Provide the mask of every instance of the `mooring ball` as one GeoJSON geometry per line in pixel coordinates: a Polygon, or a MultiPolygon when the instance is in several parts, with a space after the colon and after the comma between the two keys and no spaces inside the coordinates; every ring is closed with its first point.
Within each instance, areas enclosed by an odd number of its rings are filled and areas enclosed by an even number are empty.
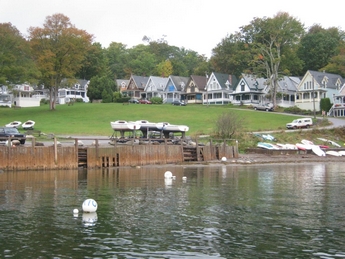
{"type": "Polygon", "coordinates": [[[168,171],[166,171],[164,175],[165,178],[172,178],[172,172],[168,171]]]}
{"type": "Polygon", "coordinates": [[[222,161],[224,162],[228,160],[227,159],[226,157],[222,157],[221,160],[222,161]]]}
{"type": "Polygon", "coordinates": [[[78,209],[74,209],[73,212],[73,214],[78,214],[79,212],[79,210],[78,209]]]}
{"type": "Polygon", "coordinates": [[[83,202],[82,207],[82,208],[84,212],[90,212],[88,213],[95,212],[96,212],[98,207],[98,206],[97,202],[93,199],[87,199],[83,202]]]}

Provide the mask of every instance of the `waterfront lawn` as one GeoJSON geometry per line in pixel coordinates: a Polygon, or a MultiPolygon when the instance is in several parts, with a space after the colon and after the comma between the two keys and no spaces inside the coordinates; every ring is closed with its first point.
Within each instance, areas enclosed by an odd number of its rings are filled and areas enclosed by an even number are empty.
{"type": "MultiPolygon", "coordinates": [[[[35,129],[47,134],[82,135],[94,135],[109,136],[113,133],[110,125],[110,121],[121,120],[133,121],[140,120],[146,120],[154,122],[168,122],[172,124],[181,124],[189,126],[190,129],[187,135],[195,135],[212,134],[214,127],[214,123],[218,116],[224,112],[234,112],[243,119],[244,131],[276,130],[285,129],[285,124],[292,121],[293,117],[272,112],[267,112],[255,111],[251,109],[236,109],[229,106],[213,106],[191,105],[184,106],[162,105],[152,105],[134,104],[126,105],[115,103],[76,103],[72,106],[64,105],[57,105],[55,111],[50,111],[48,105],[44,105],[39,107],[17,108],[0,108],[0,125],[4,125],[12,121],[17,120],[24,122],[27,120],[35,120],[35,129]]],[[[20,127],[19,131],[24,131],[20,127]]]]}

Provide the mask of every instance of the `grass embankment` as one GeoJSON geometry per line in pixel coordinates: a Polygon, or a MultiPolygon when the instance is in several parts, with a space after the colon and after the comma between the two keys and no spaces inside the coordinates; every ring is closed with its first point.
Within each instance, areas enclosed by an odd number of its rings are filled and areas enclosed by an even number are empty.
{"type": "MultiPolygon", "coordinates": [[[[212,135],[215,121],[220,114],[230,109],[244,119],[243,128],[235,137],[239,142],[240,151],[242,151],[249,147],[255,147],[260,138],[247,133],[255,131],[279,131],[273,134],[280,143],[295,143],[304,138],[314,140],[318,137],[330,138],[343,143],[344,131],[336,132],[335,130],[323,131],[315,129],[309,132],[285,133],[285,124],[292,121],[294,117],[287,115],[271,112],[261,112],[250,109],[234,109],[230,106],[213,106],[191,105],[184,107],[168,105],[140,105],[134,104],[126,105],[114,103],[109,103],[105,104],[99,103],[76,103],[72,106],[58,104],[55,111],[50,111],[48,106],[22,108],[18,109],[11,108],[0,108],[0,125],[4,125],[12,121],[17,120],[23,122],[27,120],[35,120],[35,129],[47,134],[62,135],[91,135],[110,136],[113,132],[110,126],[110,121],[123,120],[131,121],[142,120],[146,120],[154,122],[160,122],[164,121],[174,124],[181,124],[189,126],[190,129],[188,135],[194,138],[200,135],[212,135]]],[[[20,127],[19,131],[24,131],[20,127]]]]}

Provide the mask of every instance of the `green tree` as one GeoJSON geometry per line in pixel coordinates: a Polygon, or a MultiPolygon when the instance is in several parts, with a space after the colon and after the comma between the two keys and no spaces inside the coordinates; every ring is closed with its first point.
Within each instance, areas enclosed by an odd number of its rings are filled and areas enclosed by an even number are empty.
{"type": "Polygon", "coordinates": [[[301,23],[287,13],[279,13],[272,18],[256,18],[248,25],[241,27],[242,39],[250,46],[253,57],[251,64],[251,68],[254,74],[265,77],[270,87],[273,105],[276,107],[276,97],[278,86],[278,80],[282,73],[281,64],[284,54],[286,53],[297,44],[304,31],[304,29],[301,23]]]}
{"type": "Polygon", "coordinates": [[[236,34],[232,34],[223,39],[212,51],[212,56],[210,60],[211,65],[213,69],[217,72],[225,73],[234,75],[239,76],[248,69],[250,63],[252,59],[252,55],[250,51],[249,44],[241,39],[241,34],[237,33],[236,34]]]}
{"type": "Polygon", "coordinates": [[[319,25],[313,25],[309,30],[307,34],[303,37],[301,39],[300,45],[297,53],[300,59],[304,62],[303,73],[304,73],[308,70],[313,70],[317,71],[328,64],[332,57],[337,54],[337,49],[340,43],[340,31],[336,28],[331,28],[326,30],[319,25]]]}
{"type": "Polygon", "coordinates": [[[77,72],[76,77],[82,79],[90,80],[93,76],[100,75],[107,73],[109,70],[107,59],[105,54],[105,50],[102,47],[100,43],[96,42],[91,45],[88,49],[85,58],[79,71],[77,72]]]}
{"type": "Polygon", "coordinates": [[[33,79],[38,77],[39,75],[38,71],[32,59],[30,48],[29,44],[15,27],[10,23],[0,23],[0,84],[4,84],[4,85],[21,83],[27,81],[31,82],[33,79]]]}
{"type": "Polygon", "coordinates": [[[128,67],[129,67],[132,74],[144,76],[149,76],[154,74],[155,68],[157,64],[157,61],[155,55],[151,53],[149,47],[142,44],[141,44],[129,49],[129,58],[128,67]]]}
{"type": "Polygon", "coordinates": [[[337,54],[338,52],[338,54],[332,57],[329,62],[326,66],[321,68],[320,70],[328,71],[326,72],[342,75],[340,76],[345,77],[345,43],[343,39],[342,39],[338,47],[337,54]]]}
{"type": "Polygon", "coordinates": [[[62,14],[55,14],[46,18],[43,28],[35,27],[30,27],[29,31],[30,35],[30,42],[35,61],[41,73],[41,82],[50,91],[50,109],[55,111],[55,106],[58,89],[63,78],[74,78],[76,74],[82,66],[83,62],[92,42],[92,35],[88,34],[86,31],[78,29],[70,22],[70,19],[62,14]]]}
{"type": "Polygon", "coordinates": [[[123,79],[127,78],[127,80],[130,76],[130,72],[128,75],[126,72],[129,69],[125,70],[128,66],[128,51],[125,44],[120,43],[112,42],[109,46],[105,51],[108,63],[110,70],[116,79],[123,79]]]}
{"type": "Polygon", "coordinates": [[[104,75],[102,76],[94,76],[90,81],[88,89],[88,98],[89,96],[91,102],[98,99],[103,99],[103,102],[112,102],[113,98],[113,94],[116,90],[116,84],[114,80],[110,75],[104,75]]]}

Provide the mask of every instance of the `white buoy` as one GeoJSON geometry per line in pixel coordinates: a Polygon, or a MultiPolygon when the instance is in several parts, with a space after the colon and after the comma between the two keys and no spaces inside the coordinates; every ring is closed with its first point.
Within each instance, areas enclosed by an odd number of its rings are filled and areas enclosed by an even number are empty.
{"type": "Polygon", "coordinates": [[[168,171],[166,171],[164,175],[165,178],[172,178],[172,172],[168,171]]]}
{"type": "Polygon", "coordinates": [[[93,199],[87,199],[83,202],[82,207],[83,211],[86,212],[90,213],[98,211],[97,210],[98,206],[97,202],[93,199]]]}
{"type": "Polygon", "coordinates": [[[228,160],[227,159],[226,157],[222,157],[221,160],[222,161],[224,162],[228,160]]]}
{"type": "Polygon", "coordinates": [[[79,212],[79,210],[78,209],[74,209],[73,212],[73,214],[78,214],[79,212]]]}
{"type": "Polygon", "coordinates": [[[184,182],[187,181],[187,177],[185,176],[183,176],[182,179],[184,182]]]}

